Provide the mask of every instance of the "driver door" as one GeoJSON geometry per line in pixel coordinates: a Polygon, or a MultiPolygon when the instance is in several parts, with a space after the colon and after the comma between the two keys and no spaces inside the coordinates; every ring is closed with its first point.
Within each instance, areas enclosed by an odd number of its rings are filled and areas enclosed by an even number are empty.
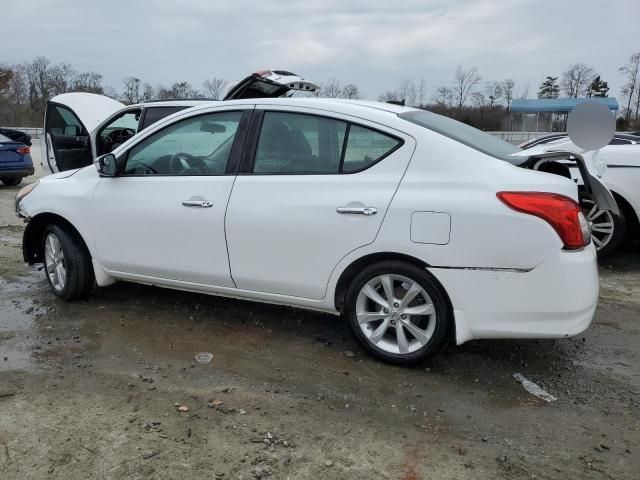
{"type": "Polygon", "coordinates": [[[239,162],[252,106],[240,106],[233,109],[221,109],[182,117],[170,124],[140,135],[141,139],[124,152],[117,154],[119,162],[126,156],[124,171],[119,177],[101,177],[93,198],[94,225],[97,256],[105,269],[114,277],[162,284],[177,285],[187,283],[193,288],[202,285],[234,287],[229,267],[224,227],[225,212],[239,162]]]}
{"type": "Polygon", "coordinates": [[[54,173],[82,167],[89,165],[93,162],[92,151],[89,135],[108,117],[124,107],[123,104],[105,96],[81,92],[59,94],[46,103],[44,127],[45,132],[44,157],[42,162],[45,173],[54,173]]]}

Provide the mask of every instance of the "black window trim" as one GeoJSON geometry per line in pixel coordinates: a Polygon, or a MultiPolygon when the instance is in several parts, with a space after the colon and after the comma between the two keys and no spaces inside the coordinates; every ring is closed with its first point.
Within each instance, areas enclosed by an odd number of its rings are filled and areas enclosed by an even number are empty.
{"type": "Polygon", "coordinates": [[[129,158],[130,152],[137,146],[146,140],[184,120],[189,120],[204,116],[218,113],[241,112],[242,114],[235,135],[225,172],[221,174],[197,174],[187,175],[165,174],[130,174],[120,173],[119,177],[129,178],[134,177],[174,177],[178,178],[185,177],[210,177],[233,176],[237,175],[243,153],[248,127],[254,111],[250,108],[240,109],[219,110],[203,112],[195,115],[180,119],[164,126],[130,147],[127,151],[122,153],[125,168],[129,158]]]}
{"type": "Polygon", "coordinates": [[[166,117],[191,107],[187,106],[169,105],[145,105],[142,109],[141,118],[140,118],[137,132],[140,132],[166,117]],[[145,124],[147,115],[147,112],[151,109],[159,109],[157,108],[174,109],[172,113],[159,118],[152,123],[147,125],[145,124]]]}
{"type": "Polygon", "coordinates": [[[327,175],[350,175],[360,173],[373,167],[398,150],[405,144],[405,140],[395,135],[389,133],[380,129],[349,120],[324,114],[301,112],[293,110],[277,109],[270,109],[254,109],[254,116],[251,127],[248,133],[249,136],[243,157],[239,175],[268,176],[274,175],[279,176],[286,175],[290,176],[327,175]],[[253,172],[259,138],[265,113],[286,113],[319,117],[341,122],[346,123],[345,135],[344,137],[338,172],[332,173],[302,172],[298,173],[282,172],[253,172]],[[352,125],[367,129],[394,139],[398,142],[395,147],[391,149],[379,157],[374,162],[359,169],[347,172],[343,171],[344,158],[348,141],[348,135],[352,125]]]}

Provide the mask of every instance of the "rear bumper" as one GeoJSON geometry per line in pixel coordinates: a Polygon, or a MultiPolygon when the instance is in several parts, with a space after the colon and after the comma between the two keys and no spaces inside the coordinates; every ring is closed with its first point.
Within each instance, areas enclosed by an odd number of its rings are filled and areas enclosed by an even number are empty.
{"type": "Polygon", "coordinates": [[[0,166],[0,177],[9,178],[23,178],[34,174],[34,167],[28,167],[14,168],[10,167],[6,169],[0,166]]]}
{"type": "Polygon", "coordinates": [[[576,335],[587,329],[591,322],[597,305],[599,290],[599,281],[595,249],[592,244],[580,252],[560,251],[530,271],[442,269],[429,269],[440,281],[449,295],[454,309],[456,325],[456,340],[458,344],[474,339],[521,338],[558,338],[576,335]]]}

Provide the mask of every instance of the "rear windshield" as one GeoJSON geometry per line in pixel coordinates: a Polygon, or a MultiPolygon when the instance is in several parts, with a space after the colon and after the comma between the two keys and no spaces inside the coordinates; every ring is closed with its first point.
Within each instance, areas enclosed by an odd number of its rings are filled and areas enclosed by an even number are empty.
{"type": "Polygon", "coordinates": [[[403,119],[431,130],[446,136],[463,144],[489,155],[514,164],[519,164],[523,161],[522,157],[511,157],[511,155],[522,150],[520,148],[475,128],[450,118],[430,112],[422,110],[417,110],[399,114],[398,116],[403,119]]]}

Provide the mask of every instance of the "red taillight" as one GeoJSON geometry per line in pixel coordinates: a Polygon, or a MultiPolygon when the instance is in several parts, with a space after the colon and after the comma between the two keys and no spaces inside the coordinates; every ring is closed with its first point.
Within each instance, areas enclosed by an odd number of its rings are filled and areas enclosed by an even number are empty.
{"type": "Polygon", "coordinates": [[[30,153],[30,147],[26,146],[22,147],[18,147],[20,148],[16,149],[16,152],[22,155],[25,155],[30,153]]]}
{"type": "Polygon", "coordinates": [[[559,194],[540,192],[498,192],[497,196],[501,201],[514,210],[542,218],[552,226],[558,234],[563,242],[566,249],[579,249],[589,244],[590,238],[584,235],[580,219],[582,214],[579,204],[572,199],[559,194]]]}

